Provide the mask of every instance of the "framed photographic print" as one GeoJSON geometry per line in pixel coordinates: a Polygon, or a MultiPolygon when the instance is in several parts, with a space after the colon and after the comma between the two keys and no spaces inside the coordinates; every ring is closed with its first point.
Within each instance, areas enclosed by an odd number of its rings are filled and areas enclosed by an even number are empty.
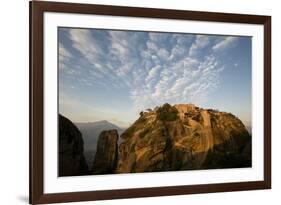
{"type": "Polygon", "coordinates": [[[173,195],[263,189],[271,189],[271,16],[266,16],[142,8],[66,3],[30,1],[30,203],[34,204],[173,195]]]}

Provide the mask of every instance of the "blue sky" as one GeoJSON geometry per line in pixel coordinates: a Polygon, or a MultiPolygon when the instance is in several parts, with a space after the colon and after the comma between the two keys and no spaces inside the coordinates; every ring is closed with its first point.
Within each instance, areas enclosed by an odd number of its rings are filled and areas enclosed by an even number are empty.
{"type": "Polygon", "coordinates": [[[59,112],[75,122],[90,122],[102,120],[107,120],[125,128],[136,120],[140,111],[167,103],[173,104],[184,103],[191,103],[204,108],[212,108],[232,113],[240,118],[246,126],[251,126],[251,37],[247,37],[169,33],[124,31],[65,28],[58,28],[59,42],[59,112]]]}

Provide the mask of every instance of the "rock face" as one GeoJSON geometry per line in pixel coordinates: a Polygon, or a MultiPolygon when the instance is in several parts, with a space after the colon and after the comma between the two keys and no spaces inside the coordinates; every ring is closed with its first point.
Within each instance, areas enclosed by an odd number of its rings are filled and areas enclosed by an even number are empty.
{"type": "Polygon", "coordinates": [[[96,153],[98,138],[101,132],[105,130],[117,129],[119,136],[125,129],[119,127],[112,123],[105,120],[101,121],[91,122],[83,123],[75,123],[75,124],[82,134],[84,142],[84,153],[87,163],[89,167],[92,167],[95,153],[96,153]]]}
{"type": "Polygon", "coordinates": [[[147,112],[141,112],[138,120],[121,135],[123,142],[119,145],[118,164],[115,173],[146,172],[177,170],[212,169],[213,168],[228,168],[251,167],[251,137],[242,122],[232,114],[209,109],[207,110],[199,108],[191,104],[181,104],[173,106],[167,104],[147,112]]]}
{"type": "Polygon", "coordinates": [[[116,168],[117,164],[118,156],[118,133],[116,129],[112,130],[108,130],[101,132],[100,136],[99,137],[97,145],[97,149],[94,160],[92,170],[92,174],[108,174],[113,173],[116,168]]]}
{"type": "Polygon", "coordinates": [[[78,129],[70,120],[65,117],[61,115],[59,115],[59,176],[73,176],[84,175],[89,174],[88,169],[88,167],[85,160],[83,152],[83,147],[84,145],[81,133],[78,129]]]}

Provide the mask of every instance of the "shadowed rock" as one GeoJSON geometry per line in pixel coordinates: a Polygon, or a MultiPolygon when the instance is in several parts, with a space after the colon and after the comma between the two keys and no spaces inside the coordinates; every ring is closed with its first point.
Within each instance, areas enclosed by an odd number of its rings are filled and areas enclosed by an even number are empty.
{"type": "Polygon", "coordinates": [[[110,130],[102,131],[100,135],[98,140],[97,149],[94,160],[92,169],[92,173],[95,174],[108,174],[113,173],[116,168],[117,164],[118,156],[118,133],[116,129],[112,130],[110,130]]]}
{"type": "Polygon", "coordinates": [[[88,167],[85,160],[83,152],[83,147],[84,145],[81,133],[78,129],[70,120],[65,117],[61,115],[59,115],[59,176],[71,176],[84,175],[89,173],[88,171],[88,167]]]}

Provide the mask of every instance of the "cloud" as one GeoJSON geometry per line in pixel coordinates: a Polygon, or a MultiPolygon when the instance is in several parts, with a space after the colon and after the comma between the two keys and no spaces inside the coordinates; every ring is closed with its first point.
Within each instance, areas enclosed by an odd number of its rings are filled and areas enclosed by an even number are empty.
{"type": "MultiPolygon", "coordinates": [[[[72,56],[83,65],[81,69],[83,74],[83,80],[78,81],[88,86],[94,86],[96,83],[107,88],[105,89],[120,89],[128,91],[129,96],[135,110],[138,111],[157,106],[167,102],[172,104],[179,103],[193,103],[197,104],[207,99],[211,92],[217,88],[219,84],[220,74],[223,71],[224,67],[216,57],[214,50],[226,48],[233,40],[223,37],[216,37],[220,41],[215,45],[208,35],[157,33],[122,31],[91,30],[85,29],[69,29],[68,36],[72,46],[80,55],[72,56]]],[[[61,54],[62,58],[69,55],[62,49],[61,54]]]]}
{"type": "Polygon", "coordinates": [[[159,65],[156,66],[150,69],[150,72],[149,70],[148,75],[146,79],[148,80],[152,79],[156,77],[156,75],[161,68],[161,66],[159,65]]]}
{"type": "Polygon", "coordinates": [[[61,60],[69,60],[72,56],[72,54],[64,47],[62,43],[59,43],[59,55],[61,60]]]}
{"type": "Polygon", "coordinates": [[[99,44],[96,39],[92,36],[92,32],[90,30],[84,29],[69,29],[69,37],[72,42],[72,47],[76,49],[78,51],[90,62],[94,62],[98,60],[99,58],[103,53],[102,51],[103,51],[99,45],[99,44]]]}
{"type": "Polygon", "coordinates": [[[196,40],[194,42],[191,46],[189,51],[189,55],[192,56],[196,55],[198,52],[198,50],[205,48],[209,43],[209,37],[205,35],[196,35],[196,40]]]}
{"type": "Polygon", "coordinates": [[[157,52],[158,57],[162,60],[167,60],[169,56],[169,53],[166,49],[162,48],[158,50],[160,51],[157,52]]]}
{"type": "Polygon", "coordinates": [[[152,51],[155,52],[157,52],[158,48],[157,48],[156,44],[150,41],[149,40],[146,44],[147,48],[152,51]]]}
{"type": "Polygon", "coordinates": [[[225,38],[217,43],[218,44],[213,45],[212,49],[215,51],[221,51],[225,49],[229,48],[233,46],[235,46],[235,44],[238,40],[238,38],[236,37],[227,37],[225,38]]]}
{"type": "MultiPolygon", "coordinates": [[[[83,68],[83,72],[88,74],[90,76],[84,76],[84,78],[95,78],[99,79],[100,84],[104,84],[105,81],[115,81],[121,77],[126,75],[130,69],[130,63],[125,64],[126,57],[128,53],[127,49],[126,40],[126,33],[122,32],[115,31],[107,32],[97,30],[85,29],[69,29],[68,34],[70,40],[73,48],[80,54],[79,61],[84,64],[83,68]]],[[[86,85],[90,85],[89,83],[85,83],[86,85]]],[[[97,82],[93,83],[97,85],[97,82]]],[[[116,84],[117,82],[112,83],[116,84]]]]}
{"type": "Polygon", "coordinates": [[[128,56],[129,48],[129,47],[127,39],[129,36],[128,37],[127,33],[118,31],[109,31],[111,46],[111,52],[115,55],[119,56],[119,58],[124,58],[127,54],[128,56]]]}
{"type": "Polygon", "coordinates": [[[59,69],[61,69],[62,70],[67,68],[66,63],[67,62],[72,58],[72,54],[66,49],[62,43],[59,43],[59,69]]]}
{"type": "Polygon", "coordinates": [[[143,86],[140,85],[132,89],[131,93],[131,97],[137,110],[142,110],[148,108],[152,108],[167,102],[172,104],[177,103],[186,103],[190,102],[195,103],[201,103],[211,92],[217,88],[219,80],[219,74],[223,71],[215,57],[207,57],[201,62],[198,61],[189,57],[185,57],[179,62],[171,64],[177,69],[171,69],[170,67],[166,67],[159,69],[161,67],[153,67],[149,73],[149,82],[146,81],[146,85],[149,85],[154,82],[153,86],[143,86]]]}

